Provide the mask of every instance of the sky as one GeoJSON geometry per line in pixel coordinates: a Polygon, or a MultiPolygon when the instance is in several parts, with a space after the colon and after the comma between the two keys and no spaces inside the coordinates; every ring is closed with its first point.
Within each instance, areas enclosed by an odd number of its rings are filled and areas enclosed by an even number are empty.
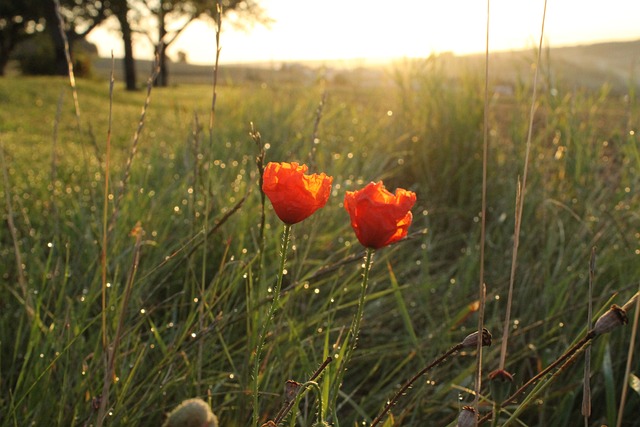
{"type": "MultiPolygon", "coordinates": [[[[487,1],[469,0],[257,0],[273,21],[268,28],[258,24],[244,30],[235,28],[223,16],[221,39],[221,63],[321,60],[378,60],[413,57],[426,57],[433,53],[450,52],[457,54],[484,52],[486,39],[487,1]]],[[[640,40],[640,0],[548,0],[544,33],[544,46],[555,47],[606,41],[640,40]]],[[[491,51],[526,49],[538,45],[545,0],[492,0],[490,4],[489,29],[489,47],[491,51]]],[[[195,20],[168,49],[169,56],[176,60],[178,51],[186,52],[188,62],[198,64],[212,64],[216,50],[214,24],[195,20]]],[[[101,56],[123,57],[122,43],[115,22],[108,23],[89,34],[89,40],[97,44],[101,56]]],[[[134,45],[134,52],[137,58],[151,59],[153,48],[141,36],[134,45]]]]}

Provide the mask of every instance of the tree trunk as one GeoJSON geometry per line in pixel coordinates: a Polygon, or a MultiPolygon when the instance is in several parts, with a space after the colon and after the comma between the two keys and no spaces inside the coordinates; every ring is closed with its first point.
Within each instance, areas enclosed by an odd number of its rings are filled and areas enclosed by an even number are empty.
{"type": "MultiPolygon", "coordinates": [[[[52,1],[46,1],[44,9],[48,30],[54,45],[55,61],[55,75],[68,75],[68,65],[66,57],[64,40],[61,34],[60,27],[61,24],[56,13],[55,3],[52,1]]],[[[72,40],[69,40],[69,53],[71,53],[72,40]]]]}
{"type": "Polygon", "coordinates": [[[137,89],[136,82],[136,77],[135,62],[133,54],[132,37],[132,33],[131,28],[126,16],[128,11],[125,9],[119,12],[117,17],[120,23],[124,46],[124,61],[123,61],[126,90],[133,91],[137,89]]]}
{"type": "Polygon", "coordinates": [[[1,39],[0,41],[0,76],[4,76],[5,74],[5,69],[9,60],[10,54],[13,49],[13,46],[5,46],[5,45],[1,39]]]}
{"type": "Polygon", "coordinates": [[[161,45],[158,53],[159,55],[158,62],[159,68],[159,72],[156,81],[156,86],[164,87],[168,87],[168,79],[169,75],[167,61],[166,50],[166,46],[161,45]]]}
{"type": "MultiPolygon", "coordinates": [[[[10,21],[5,28],[0,31],[0,76],[4,76],[6,67],[9,61],[10,56],[19,40],[21,40],[20,33],[22,26],[10,21]]],[[[27,39],[23,34],[22,40],[27,39]]]]}
{"type": "Polygon", "coordinates": [[[162,0],[160,1],[158,17],[158,38],[159,42],[157,49],[159,72],[154,82],[154,86],[164,87],[168,86],[168,74],[166,52],[165,37],[167,33],[165,23],[165,13],[162,0]]]}

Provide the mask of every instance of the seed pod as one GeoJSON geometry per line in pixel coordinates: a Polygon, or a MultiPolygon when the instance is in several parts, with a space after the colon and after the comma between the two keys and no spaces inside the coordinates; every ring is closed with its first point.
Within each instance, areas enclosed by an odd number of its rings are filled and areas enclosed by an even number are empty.
{"type": "MultiPolygon", "coordinates": [[[[477,331],[465,337],[461,344],[464,349],[469,347],[473,348],[477,347],[478,341],[478,331],[477,331]]],[[[492,336],[490,332],[485,328],[483,328],[482,333],[482,346],[490,346],[492,343],[492,336]]]]}
{"type": "Polygon", "coordinates": [[[513,382],[513,376],[506,371],[501,369],[496,370],[492,371],[489,375],[491,395],[493,399],[496,403],[501,403],[509,396],[513,382]]]}
{"type": "Polygon", "coordinates": [[[218,427],[218,422],[217,418],[207,403],[197,397],[193,399],[189,399],[184,401],[171,412],[162,427],[218,427]]]}
{"type": "Polygon", "coordinates": [[[611,308],[598,319],[595,324],[594,329],[596,336],[607,333],[619,326],[624,325],[628,323],[628,319],[625,310],[618,306],[614,304],[611,308]]]}
{"type": "Polygon", "coordinates": [[[474,408],[469,406],[463,406],[458,418],[457,427],[476,427],[478,419],[476,412],[474,408]]]}

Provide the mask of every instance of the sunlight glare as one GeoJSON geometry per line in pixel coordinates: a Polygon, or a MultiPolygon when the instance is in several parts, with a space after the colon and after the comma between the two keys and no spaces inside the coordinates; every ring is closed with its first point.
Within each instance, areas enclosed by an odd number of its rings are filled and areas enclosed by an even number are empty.
{"type": "MultiPolygon", "coordinates": [[[[485,52],[486,2],[474,0],[453,0],[445,2],[410,0],[394,5],[385,1],[352,0],[348,2],[328,0],[322,2],[275,0],[261,0],[259,3],[274,22],[267,28],[258,24],[242,30],[223,20],[221,40],[221,59],[222,63],[318,60],[378,61],[392,58],[425,57],[433,53],[451,52],[457,54],[485,52]]],[[[627,0],[611,0],[606,6],[594,0],[568,0],[549,5],[545,30],[545,42],[556,46],[600,41],[640,38],[640,32],[633,17],[640,15],[640,3],[627,0]],[[580,19],[575,19],[579,10],[580,19]]],[[[540,32],[543,2],[515,2],[507,0],[493,0],[491,4],[489,43],[491,51],[527,49],[535,45],[540,32]]],[[[168,49],[169,56],[175,60],[179,51],[185,52],[190,63],[211,64],[215,57],[215,31],[212,21],[197,20],[192,23],[168,49]]],[[[117,29],[117,23],[110,22],[90,34],[89,40],[97,44],[101,56],[110,56],[112,49],[116,57],[122,57],[122,44],[117,29]]],[[[140,37],[136,40],[135,57],[148,59],[152,57],[153,49],[148,41],[140,37]]]]}

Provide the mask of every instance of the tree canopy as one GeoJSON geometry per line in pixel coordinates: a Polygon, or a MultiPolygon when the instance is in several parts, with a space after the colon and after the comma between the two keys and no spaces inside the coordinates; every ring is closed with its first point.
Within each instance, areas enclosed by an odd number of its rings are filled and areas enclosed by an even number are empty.
{"type": "Polygon", "coordinates": [[[72,51],[76,41],[84,39],[90,32],[112,16],[117,19],[124,47],[124,69],[127,89],[136,89],[136,73],[133,52],[134,35],[139,34],[148,39],[159,55],[160,69],[157,84],[168,85],[168,73],[166,50],[188,26],[192,22],[197,19],[208,19],[217,20],[218,8],[225,14],[230,11],[234,12],[233,24],[244,23],[268,23],[269,19],[256,0],[50,0],[0,1],[0,74],[1,76],[12,54],[20,43],[39,34],[47,36],[53,49],[50,69],[52,73],[61,74],[67,73],[67,66],[64,39],[60,31],[60,22],[56,8],[59,3],[64,32],[72,51]]]}

